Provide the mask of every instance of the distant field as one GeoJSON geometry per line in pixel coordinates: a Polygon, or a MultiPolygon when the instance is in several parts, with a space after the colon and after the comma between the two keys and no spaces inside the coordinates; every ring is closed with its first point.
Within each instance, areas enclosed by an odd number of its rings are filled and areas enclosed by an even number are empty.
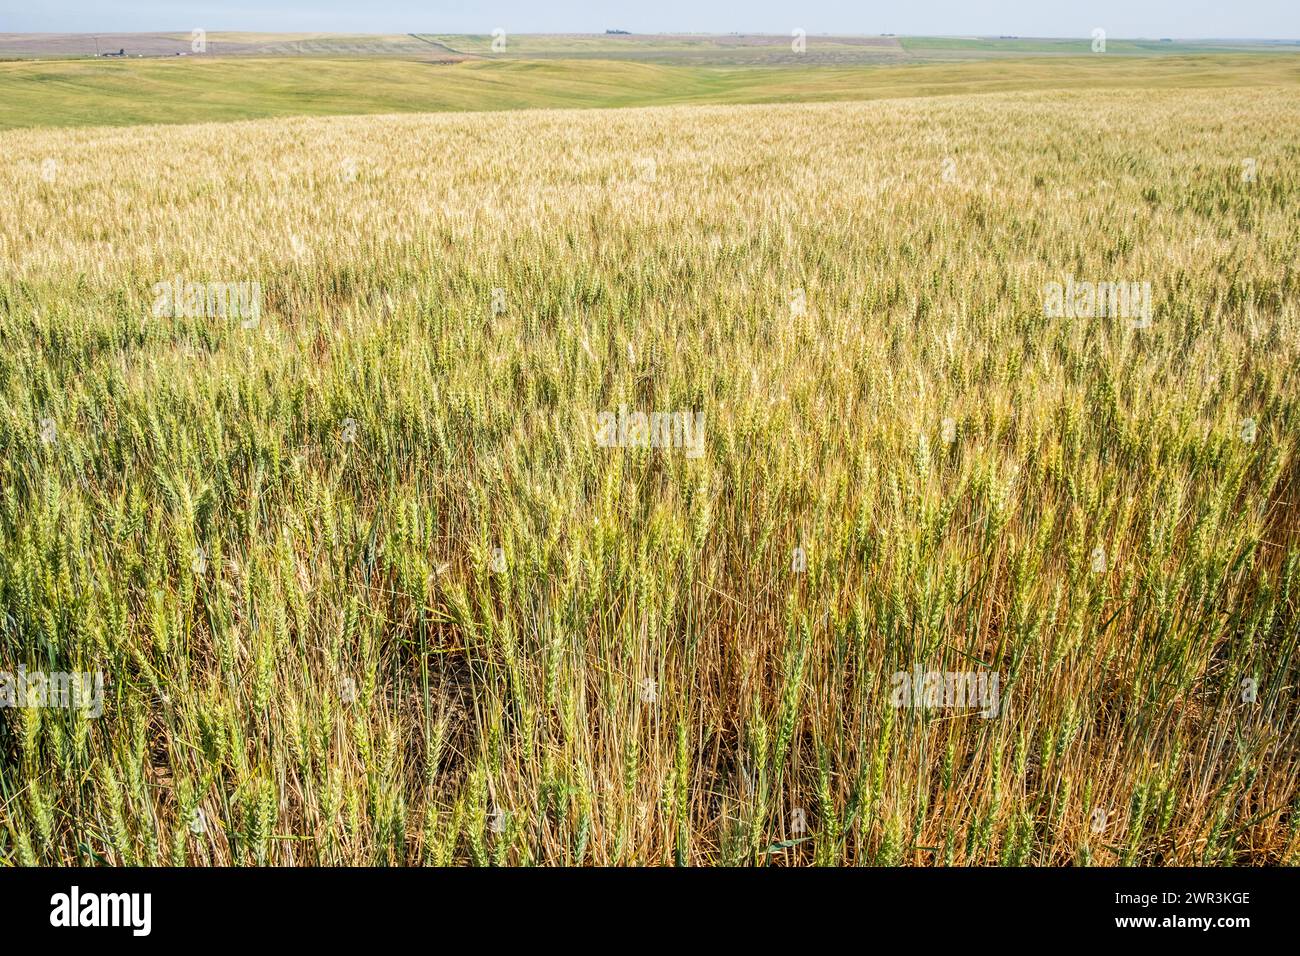
{"type": "MultiPolygon", "coordinates": [[[[206,56],[378,56],[423,59],[443,56],[447,53],[436,45],[407,34],[385,35],[353,35],[316,33],[282,34],[232,33],[206,33],[206,56]]],[[[191,34],[187,32],[88,34],[0,34],[0,58],[76,58],[93,57],[98,53],[114,53],[120,50],[129,58],[188,56],[193,55],[191,34]]]]}
{"type": "MultiPolygon", "coordinates": [[[[626,34],[505,34],[505,48],[494,50],[491,24],[479,35],[456,35],[427,33],[354,35],[318,33],[293,34],[213,32],[206,34],[206,56],[274,57],[384,57],[420,60],[443,60],[463,58],[508,59],[606,59],[703,66],[844,66],[1036,56],[1066,57],[1092,54],[1090,36],[1057,39],[1023,38],[853,36],[805,35],[802,52],[793,51],[791,34],[626,34]]],[[[128,58],[192,56],[189,32],[118,34],[0,34],[0,58],[85,58],[122,49],[128,58]]],[[[1106,54],[1116,56],[1186,55],[1199,53],[1300,51],[1300,42],[1239,41],[1128,40],[1115,38],[1107,41],[1106,54]]]]}
{"type": "MultiPolygon", "coordinates": [[[[900,47],[907,56],[926,58],[973,58],[1044,55],[1075,56],[1092,54],[1091,36],[1080,38],[1038,38],[912,37],[900,38],[900,47]]],[[[1121,39],[1111,38],[1106,41],[1105,55],[1145,56],[1156,55],[1182,55],[1200,53],[1286,51],[1300,51],[1300,41],[1282,41],[1121,39]]]]}
{"type": "Polygon", "coordinates": [[[420,35],[462,55],[498,59],[611,59],[694,65],[735,66],[774,66],[861,65],[904,62],[908,57],[898,38],[874,36],[806,36],[802,52],[794,52],[791,35],[602,35],[590,34],[506,35],[504,49],[494,52],[492,34],[475,35],[420,35]]]}
{"type": "Polygon", "coordinates": [[[453,65],[361,58],[239,58],[58,61],[0,63],[0,128],[202,122],[298,115],[325,115],[544,108],[853,100],[1049,89],[1272,87],[1300,84],[1300,58],[1291,55],[1219,56],[1109,59],[1102,57],[1008,60],[993,70],[979,62],[857,67],[704,67],[593,60],[472,60],[453,65]]]}

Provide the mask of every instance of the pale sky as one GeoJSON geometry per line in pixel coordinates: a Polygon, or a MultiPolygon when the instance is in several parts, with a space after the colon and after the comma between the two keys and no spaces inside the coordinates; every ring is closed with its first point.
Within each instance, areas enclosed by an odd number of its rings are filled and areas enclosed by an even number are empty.
{"type": "Polygon", "coordinates": [[[498,25],[514,33],[578,32],[599,33],[611,27],[639,32],[757,32],[787,34],[797,26],[809,33],[947,35],[1013,35],[1051,37],[1089,37],[1094,27],[1102,27],[1110,37],[1235,38],[1300,39],[1300,0],[1093,0],[1065,3],[1042,0],[899,0],[889,3],[854,0],[646,0],[634,3],[587,0],[276,0],[230,2],[177,0],[0,0],[0,32],[107,32],[225,30],[293,32],[438,33],[489,33],[498,25]]]}

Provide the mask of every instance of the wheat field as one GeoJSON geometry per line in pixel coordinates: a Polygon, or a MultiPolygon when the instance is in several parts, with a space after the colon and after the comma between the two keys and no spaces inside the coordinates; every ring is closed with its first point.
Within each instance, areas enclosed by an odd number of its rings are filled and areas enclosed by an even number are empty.
{"type": "Polygon", "coordinates": [[[1260,865],[1300,863],[1300,472],[1295,444],[1300,417],[1300,96],[1293,88],[1005,93],[877,102],[281,119],[210,125],[6,131],[0,178],[0,669],[103,674],[102,713],[34,706],[0,708],[0,864],[1260,865]],[[1149,317],[1049,315],[1044,287],[1078,281],[1150,283],[1149,317]],[[995,693],[977,708],[899,704],[898,674],[966,674],[995,693]],[[699,446],[602,434],[602,421],[633,412],[692,415],[699,446]],[[163,308],[158,300],[193,283],[240,285],[255,309],[163,308]]]}

